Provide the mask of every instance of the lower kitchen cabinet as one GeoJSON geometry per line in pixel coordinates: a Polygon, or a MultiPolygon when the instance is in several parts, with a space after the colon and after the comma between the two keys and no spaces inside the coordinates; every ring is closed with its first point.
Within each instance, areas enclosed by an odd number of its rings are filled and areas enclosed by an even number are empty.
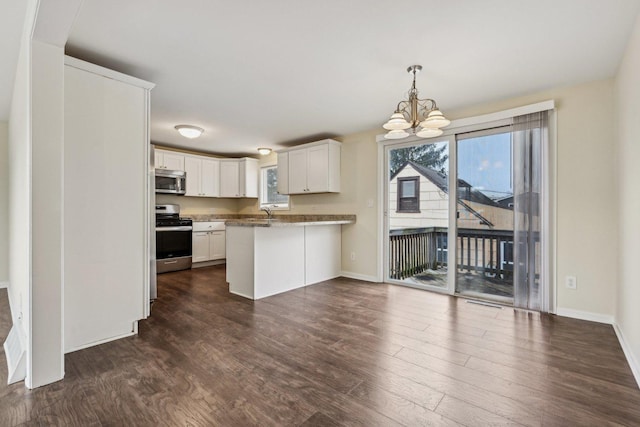
{"type": "Polygon", "coordinates": [[[221,260],[226,258],[226,234],[224,222],[193,222],[192,257],[192,262],[197,263],[211,261],[221,260]]]}
{"type": "Polygon", "coordinates": [[[229,240],[226,275],[231,293],[255,300],[331,279],[341,275],[341,225],[316,223],[311,225],[255,226],[256,227],[229,225],[229,240]]]}

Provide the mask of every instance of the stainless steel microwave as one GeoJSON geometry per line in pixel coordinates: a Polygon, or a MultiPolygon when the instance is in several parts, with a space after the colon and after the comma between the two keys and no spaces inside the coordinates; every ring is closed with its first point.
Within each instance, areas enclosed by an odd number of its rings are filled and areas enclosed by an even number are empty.
{"type": "Polygon", "coordinates": [[[177,170],[157,169],[155,171],[155,193],[165,193],[183,195],[186,193],[186,172],[177,170]]]}

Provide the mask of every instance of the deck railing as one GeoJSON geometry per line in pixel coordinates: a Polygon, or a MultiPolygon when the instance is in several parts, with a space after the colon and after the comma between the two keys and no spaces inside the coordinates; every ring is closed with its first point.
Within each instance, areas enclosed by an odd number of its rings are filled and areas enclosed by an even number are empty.
{"type": "MultiPolygon", "coordinates": [[[[448,264],[448,229],[443,227],[428,227],[424,228],[398,229],[390,231],[390,278],[401,280],[419,274],[429,269],[435,270],[448,264]]],[[[463,229],[459,228],[457,238],[457,267],[459,271],[473,271],[496,277],[507,278],[513,274],[513,231],[501,230],[463,229]]]]}

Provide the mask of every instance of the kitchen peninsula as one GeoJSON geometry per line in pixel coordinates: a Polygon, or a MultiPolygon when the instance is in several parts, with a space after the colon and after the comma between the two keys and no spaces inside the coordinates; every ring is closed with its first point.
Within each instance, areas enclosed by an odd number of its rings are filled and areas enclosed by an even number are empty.
{"type": "Polygon", "coordinates": [[[271,219],[249,218],[226,220],[227,242],[227,280],[231,293],[255,300],[334,278],[339,276],[341,271],[341,225],[356,223],[356,215],[284,215],[271,219]]]}

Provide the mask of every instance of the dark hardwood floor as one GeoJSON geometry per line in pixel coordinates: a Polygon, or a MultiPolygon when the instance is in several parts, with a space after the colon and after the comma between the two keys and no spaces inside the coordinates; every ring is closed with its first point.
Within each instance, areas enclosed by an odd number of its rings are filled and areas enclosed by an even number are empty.
{"type": "MultiPolygon", "coordinates": [[[[611,326],[553,316],[469,304],[465,300],[402,287],[338,279],[254,302],[228,294],[223,266],[160,275],[158,300],[149,319],[140,323],[139,335],[66,355],[66,379],[29,392],[22,383],[7,386],[4,354],[0,359],[0,425],[79,425],[271,426],[520,425],[581,426],[640,425],[640,393],[611,326]]],[[[5,290],[0,292],[0,337],[6,336],[10,324],[5,290]]]]}

